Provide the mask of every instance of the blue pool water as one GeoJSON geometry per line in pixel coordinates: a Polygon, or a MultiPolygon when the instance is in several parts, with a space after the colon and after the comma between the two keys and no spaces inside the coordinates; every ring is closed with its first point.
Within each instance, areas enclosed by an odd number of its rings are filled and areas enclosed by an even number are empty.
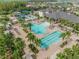
{"type": "Polygon", "coordinates": [[[47,26],[43,23],[41,24],[32,24],[31,28],[32,32],[36,33],[37,34],[44,34],[46,31],[47,26]]]}
{"type": "Polygon", "coordinates": [[[41,39],[41,43],[40,47],[43,48],[47,48],[53,43],[61,41],[60,40],[61,35],[62,33],[58,31],[57,31],[55,32],[54,32],[50,34],[49,35],[44,37],[44,38],[41,39]]]}

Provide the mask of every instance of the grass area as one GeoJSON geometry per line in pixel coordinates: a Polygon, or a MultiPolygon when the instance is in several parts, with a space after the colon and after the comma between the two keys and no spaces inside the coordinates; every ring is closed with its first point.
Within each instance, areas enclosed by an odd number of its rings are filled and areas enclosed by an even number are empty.
{"type": "Polygon", "coordinates": [[[26,0],[0,0],[0,2],[7,2],[18,1],[28,1],[26,0]]]}

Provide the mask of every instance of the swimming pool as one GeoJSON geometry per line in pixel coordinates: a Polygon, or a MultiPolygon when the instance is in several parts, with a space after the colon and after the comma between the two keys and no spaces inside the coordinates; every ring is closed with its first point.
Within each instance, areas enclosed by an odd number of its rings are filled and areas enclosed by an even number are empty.
{"type": "Polygon", "coordinates": [[[44,34],[45,33],[47,28],[49,25],[49,23],[45,22],[40,24],[33,23],[31,27],[32,32],[33,32],[37,34],[44,34]]]}
{"type": "Polygon", "coordinates": [[[62,33],[58,31],[56,31],[48,35],[41,39],[41,43],[40,47],[43,48],[48,48],[52,43],[59,42],[61,37],[61,35],[62,33]]]}

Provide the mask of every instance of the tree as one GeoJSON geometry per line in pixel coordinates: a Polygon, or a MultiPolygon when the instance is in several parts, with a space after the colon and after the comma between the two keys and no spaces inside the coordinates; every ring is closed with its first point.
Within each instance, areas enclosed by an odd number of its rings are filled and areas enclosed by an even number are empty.
{"type": "Polygon", "coordinates": [[[64,49],[64,51],[57,54],[57,58],[55,59],[79,59],[79,45],[78,44],[74,45],[72,48],[68,48],[64,49]]]}
{"type": "Polygon", "coordinates": [[[30,43],[34,42],[35,38],[35,36],[30,32],[29,34],[28,32],[27,38],[28,36],[28,41],[32,42],[30,43]]]}
{"type": "Polygon", "coordinates": [[[52,22],[54,20],[51,18],[48,19],[51,25],[52,22]]]}
{"type": "Polygon", "coordinates": [[[22,58],[19,51],[18,50],[14,50],[12,57],[14,59],[22,59],[22,58]]]}
{"type": "Polygon", "coordinates": [[[13,56],[12,54],[13,59],[22,59],[22,56],[24,52],[23,53],[24,43],[21,38],[16,38],[14,41],[14,45],[13,56]]]}
{"type": "Polygon", "coordinates": [[[61,36],[63,39],[68,38],[71,36],[71,32],[67,31],[63,33],[62,32],[61,36]]]}
{"type": "Polygon", "coordinates": [[[28,32],[27,38],[28,36],[28,40],[32,43],[35,43],[37,47],[38,46],[39,46],[41,42],[41,40],[37,38],[33,35],[34,34],[30,32],[29,34],[28,32]]]}
{"type": "Polygon", "coordinates": [[[6,15],[12,13],[12,12],[17,10],[17,11],[26,9],[30,9],[25,7],[26,6],[26,2],[24,1],[18,1],[14,2],[16,1],[12,1],[10,2],[4,3],[6,2],[2,3],[0,1],[0,12],[1,10],[0,14],[5,14],[6,15]]]}
{"type": "Polygon", "coordinates": [[[28,23],[27,26],[27,28],[28,26],[31,32],[31,29],[32,23],[28,23]]]}
{"type": "Polygon", "coordinates": [[[0,34],[0,58],[2,59],[22,59],[23,52],[24,44],[24,43],[21,38],[14,38],[13,34],[12,33],[6,34],[0,32],[1,36],[0,34]],[[16,55],[16,58],[15,57],[16,55]]]}
{"type": "Polygon", "coordinates": [[[33,45],[35,44],[29,44],[29,48],[35,53],[35,55],[40,51],[33,45]]]}
{"type": "Polygon", "coordinates": [[[24,47],[24,43],[21,38],[16,38],[14,41],[15,48],[19,50],[19,51],[23,51],[22,50],[24,47]]]}
{"type": "Polygon", "coordinates": [[[36,37],[35,42],[36,46],[40,46],[41,40],[37,38],[36,37]]]}
{"type": "Polygon", "coordinates": [[[69,31],[66,32],[67,37],[68,39],[71,35],[71,32],[69,31]]]}
{"type": "Polygon", "coordinates": [[[66,34],[64,33],[62,33],[61,36],[64,40],[66,36],[66,34]]]}
{"type": "Polygon", "coordinates": [[[62,39],[63,37],[63,43],[59,46],[64,47],[68,42],[67,41],[70,37],[71,36],[71,32],[67,31],[66,32],[61,34],[62,39]]]}

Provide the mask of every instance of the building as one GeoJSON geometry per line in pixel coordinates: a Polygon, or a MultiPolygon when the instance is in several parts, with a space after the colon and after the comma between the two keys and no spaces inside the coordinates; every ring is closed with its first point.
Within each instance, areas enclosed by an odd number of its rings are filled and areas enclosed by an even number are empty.
{"type": "Polygon", "coordinates": [[[63,18],[72,22],[79,23],[79,17],[73,14],[64,12],[62,11],[52,11],[52,13],[47,12],[50,10],[46,9],[48,10],[42,10],[42,12],[43,12],[45,16],[56,19],[63,18]]]}

